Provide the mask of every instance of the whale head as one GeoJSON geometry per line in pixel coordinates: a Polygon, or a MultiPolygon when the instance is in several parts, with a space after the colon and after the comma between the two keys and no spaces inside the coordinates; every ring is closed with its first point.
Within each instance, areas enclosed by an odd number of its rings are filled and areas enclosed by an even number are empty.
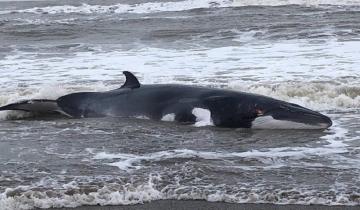
{"type": "Polygon", "coordinates": [[[259,129],[325,129],[329,128],[333,124],[330,118],[320,113],[303,107],[296,104],[280,101],[276,101],[269,104],[270,103],[263,103],[259,106],[255,105],[254,108],[257,117],[252,121],[252,128],[259,129]]]}

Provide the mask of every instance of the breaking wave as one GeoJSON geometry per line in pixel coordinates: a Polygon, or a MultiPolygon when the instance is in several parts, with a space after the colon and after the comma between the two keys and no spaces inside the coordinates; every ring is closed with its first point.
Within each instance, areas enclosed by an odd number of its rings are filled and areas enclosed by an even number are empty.
{"type": "MultiPolygon", "coordinates": [[[[37,208],[50,208],[73,207],[85,205],[122,205],[137,204],[157,200],[171,199],[182,200],[187,199],[194,200],[199,199],[213,202],[250,203],[302,204],[349,205],[358,205],[360,202],[358,193],[344,191],[335,185],[329,190],[312,190],[311,186],[291,187],[284,189],[276,189],[271,186],[265,187],[261,183],[248,189],[245,183],[233,186],[206,184],[198,184],[194,186],[181,182],[178,177],[170,178],[167,171],[150,173],[145,181],[140,182],[120,176],[115,179],[111,176],[93,177],[77,177],[70,181],[64,182],[64,178],[58,177],[46,177],[30,186],[19,186],[15,188],[7,188],[0,196],[0,209],[5,210],[17,210],[37,208]]],[[[249,162],[250,166],[229,166],[240,168],[244,170],[267,170],[282,167],[304,167],[317,169],[325,166],[317,163],[310,163],[308,158],[314,156],[329,157],[334,160],[341,161],[336,164],[326,166],[337,169],[358,169],[359,162],[355,160],[350,161],[339,155],[347,151],[345,144],[341,145],[315,148],[305,147],[295,147],[271,148],[265,151],[254,150],[242,152],[212,152],[181,149],[156,152],[141,155],[117,153],[97,152],[91,148],[84,149],[92,156],[92,160],[107,165],[113,166],[125,171],[129,172],[143,168],[144,164],[155,161],[164,161],[172,159],[191,159],[222,160],[242,162],[241,159],[249,162]],[[253,166],[253,162],[256,158],[263,165],[253,166]],[[283,161],[290,162],[282,166],[283,161]]],[[[332,130],[324,138],[334,141],[339,141],[347,131],[340,133],[337,129],[334,134],[332,130]]],[[[182,174],[174,171],[169,173],[182,174]]]]}
{"type": "Polygon", "coordinates": [[[60,14],[64,13],[93,14],[105,14],[110,13],[123,14],[130,13],[141,14],[163,12],[173,12],[190,10],[194,9],[211,8],[233,7],[252,6],[272,6],[295,5],[310,6],[333,5],[360,5],[359,1],[351,0],[314,0],[310,1],[306,0],[288,0],[284,1],[268,0],[217,0],[184,0],[186,1],[164,2],[151,2],[136,4],[125,4],[103,5],[95,5],[83,4],[79,6],[66,5],[60,6],[37,7],[20,10],[8,10],[0,11],[0,14],[22,13],[45,14],[60,14]]]}
{"type": "Polygon", "coordinates": [[[232,88],[244,91],[270,96],[279,99],[302,105],[313,109],[322,110],[329,110],[360,109],[360,85],[342,84],[335,84],[331,82],[285,82],[287,83],[267,84],[249,84],[245,86],[240,86],[236,84],[231,85],[232,88]]]}
{"type": "Polygon", "coordinates": [[[232,2],[229,0],[184,0],[186,1],[170,2],[151,2],[139,4],[117,4],[108,6],[100,5],[95,5],[83,4],[80,6],[72,6],[68,5],[62,6],[36,7],[22,10],[6,11],[0,11],[0,14],[21,13],[48,14],[71,13],[88,14],[99,13],[97,14],[116,13],[120,14],[127,13],[137,13],[141,14],[145,13],[168,12],[172,12],[196,9],[218,7],[228,7],[232,5],[232,2]]]}
{"type": "MultiPolygon", "coordinates": [[[[138,170],[144,167],[143,162],[157,162],[172,159],[189,159],[193,158],[209,160],[220,160],[231,159],[242,162],[245,165],[239,165],[233,166],[239,169],[250,170],[271,169],[284,167],[283,163],[286,159],[286,164],[292,167],[324,167],[324,165],[306,162],[301,160],[317,156],[325,157],[330,156],[335,159],[337,154],[347,153],[346,145],[339,140],[334,140],[333,136],[337,135],[337,137],[344,134],[339,133],[326,135],[325,137],[330,144],[326,147],[311,148],[309,147],[293,147],[271,148],[264,151],[254,150],[243,152],[226,152],[228,153],[215,152],[197,151],[186,149],[182,149],[156,152],[148,154],[137,155],[133,154],[126,154],[122,153],[118,154],[114,154],[105,152],[100,152],[94,155],[93,160],[105,160],[104,164],[117,167],[121,170],[126,171],[138,170]],[[256,165],[246,164],[256,159],[261,165],[256,165]],[[331,145],[336,145],[336,147],[331,145]]],[[[337,163],[327,167],[338,169],[338,168],[349,169],[358,168],[360,162],[355,160],[344,163],[337,163]]],[[[337,126],[335,129],[339,129],[337,126]]]]}
{"type": "Polygon", "coordinates": [[[24,210],[36,208],[50,208],[73,207],[88,205],[124,205],[139,204],[156,200],[172,199],[179,200],[204,200],[212,202],[247,203],[266,203],[289,204],[303,204],[307,205],[311,204],[334,205],[358,205],[360,200],[356,199],[360,196],[355,192],[347,194],[333,190],[329,191],[320,191],[316,192],[305,189],[296,189],[296,188],[284,190],[260,189],[247,189],[243,185],[243,189],[232,192],[233,189],[227,189],[223,186],[210,185],[196,186],[169,185],[161,188],[156,184],[161,181],[161,176],[157,175],[149,175],[148,182],[137,184],[129,183],[125,185],[113,184],[108,184],[96,190],[89,190],[87,193],[73,182],[61,185],[62,190],[49,189],[45,191],[38,191],[34,188],[25,186],[14,188],[8,188],[0,197],[0,206],[2,210],[24,210]],[[18,196],[10,196],[14,194],[18,196]]]}
{"type": "MultiPolygon", "coordinates": [[[[129,50],[104,51],[95,47],[91,52],[74,51],[71,57],[55,57],[50,54],[46,56],[37,53],[17,51],[12,52],[0,61],[4,69],[8,69],[7,76],[0,79],[3,94],[0,94],[0,105],[3,105],[25,99],[55,99],[68,93],[84,91],[101,91],[113,89],[120,87],[124,78],[120,73],[125,70],[129,70],[135,73],[143,84],[167,84],[171,83],[202,86],[229,89],[260,94],[295,103],[319,111],[326,111],[360,109],[360,90],[359,75],[357,71],[359,61],[354,55],[359,43],[355,42],[339,42],[329,41],[326,45],[313,45],[306,42],[294,42],[290,41],[276,43],[259,47],[247,46],[237,46],[214,48],[210,49],[204,48],[199,49],[173,50],[158,48],[144,48],[129,50]],[[309,56],[308,51],[315,51],[319,53],[309,56]],[[327,49],[328,45],[331,50],[327,49]]],[[[0,119],[6,118],[7,114],[0,113],[0,119]]]]}
{"type": "Polygon", "coordinates": [[[356,0],[280,0],[282,1],[276,0],[234,0],[234,6],[274,6],[295,5],[311,6],[332,5],[360,5],[360,2],[356,0]]]}

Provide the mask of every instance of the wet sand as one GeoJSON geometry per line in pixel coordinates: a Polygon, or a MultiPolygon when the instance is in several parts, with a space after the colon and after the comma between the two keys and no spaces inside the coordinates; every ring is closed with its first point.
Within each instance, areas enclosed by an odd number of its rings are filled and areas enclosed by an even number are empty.
{"type": "Polygon", "coordinates": [[[164,200],[163,200],[142,204],[121,206],[84,206],[73,208],[61,208],[58,210],[218,210],[222,209],[231,210],[359,210],[360,206],[336,206],[314,205],[285,205],[263,204],[236,204],[219,202],[195,201],[164,200]]]}

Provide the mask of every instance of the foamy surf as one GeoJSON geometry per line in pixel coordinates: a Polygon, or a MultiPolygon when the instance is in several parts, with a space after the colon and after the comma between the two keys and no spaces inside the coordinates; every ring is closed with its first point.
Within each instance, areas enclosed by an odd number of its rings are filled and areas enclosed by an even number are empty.
{"type": "Polygon", "coordinates": [[[313,6],[324,6],[335,5],[339,6],[343,5],[350,6],[359,6],[360,2],[356,0],[284,0],[280,1],[272,0],[234,0],[233,6],[279,6],[292,5],[313,6]]]}
{"type": "Polygon", "coordinates": [[[329,192],[324,191],[316,192],[303,188],[291,187],[285,190],[272,191],[271,187],[262,189],[261,184],[258,188],[246,190],[246,185],[241,186],[245,189],[232,192],[232,189],[225,186],[208,185],[204,185],[196,187],[192,186],[185,186],[179,183],[175,183],[165,186],[160,186],[163,179],[162,175],[150,174],[147,182],[141,183],[127,183],[126,185],[112,184],[108,184],[96,190],[85,193],[81,193],[81,188],[75,181],[58,186],[59,190],[50,189],[44,192],[34,191],[34,187],[24,186],[12,189],[10,188],[0,195],[0,206],[2,210],[24,210],[36,208],[50,208],[73,207],[88,205],[99,205],[103,206],[110,205],[128,205],[139,204],[156,200],[172,199],[179,200],[198,199],[214,202],[247,203],[268,203],[289,204],[299,204],[308,205],[312,204],[333,205],[342,205],[345,203],[352,205],[357,205],[359,201],[352,199],[358,195],[355,192],[349,195],[340,190],[335,187],[329,192]],[[6,197],[18,192],[23,192],[23,196],[6,197]]]}
{"type": "Polygon", "coordinates": [[[134,13],[146,14],[146,13],[169,12],[173,12],[205,8],[211,8],[228,7],[232,5],[232,2],[229,0],[184,0],[186,1],[164,2],[152,2],[137,4],[116,4],[108,6],[83,4],[80,6],[75,6],[67,5],[61,6],[39,7],[21,10],[5,11],[0,11],[0,14],[23,13],[46,14],[66,14],[70,13],[85,14],[98,14],[115,13],[119,14],[134,13]]]}
{"type": "Polygon", "coordinates": [[[91,52],[75,52],[74,56],[61,58],[51,56],[47,57],[27,52],[15,51],[0,61],[0,65],[9,70],[6,77],[0,78],[1,86],[6,94],[0,96],[1,105],[19,100],[33,98],[43,98],[54,99],[64,94],[79,91],[100,91],[114,89],[120,86],[123,79],[120,71],[133,70],[143,84],[158,84],[171,83],[206,86],[222,88],[265,95],[298,104],[319,111],[357,109],[360,105],[360,76],[356,69],[359,62],[355,56],[342,56],[355,54],[357,42],[339,42],[329,41],[325,46],[332,46],[328,49],[323,45],[304,42],[283,41],[277,43],[265,44],[260,47],[248,45],[226,47],[177,50],[158,48],[143,48],[128,50],[113,50],[109,51],[94,47],[91,52]],[[308,52],[316,50],[318,55],[309,55],[308,52]],[[78,81],[82,81],[82,85],[77,85],[78,81]],[[48,91],[48,95],[40,91],[48,91]],[[30,69],[25,72],[21,69],[30,69]],[[329,57],[334,58],[330,62],[329,57]],[[337,72],[336,69],[344,69],[337,72]],[[42,79],[43,75],[47,80],[42,79]]]}
{"type": "Polygon", "coordinates": [[[31,186],[23,186],[13,189],[8,189],[0,195],[0,208],[3,210],[12,210],[16,209],[21,210],[25,210],[37,208],[43,208],[45,209],[50,208],[75,207],[85,205],[124,205],[137,204],[161,199],[164,197],[162,193],[154,187],[153,179],[158,179],[157,176],[149,175],[149,181],[138,186],[133,186],[129,185],[125,187],[123,191],[118,191],[113,189],[114,186],[106,186],[94,192],[86,193],[76,193],[76,191],[80,189],[75,181],[58,186],[63,189],[59,191],[53,190],[45,192],[33,191],[31,186]],[[24,196],[21,196],[13,198],[11,197],[7,198],[7,196],[17,191],[21,191],[28,195],[24,196]],[[75,193],[70,196],[69,192],[75,193]],[[53,196],[48,196],[50,192],[53,196]]]}
{"type": "Polygon", "coordinates": [[[360,161],[347,160],[353,164],[349,164],[344,162],[347,158],[342,157],[341,155],[348,152],[349,145],[345,143],[346,141],[346,129],[336,126],[335,128],[322,138],[327,140],[328,144],[320,147],[287,147],[269,148],[261,150],[254,150],[242,152],[212,152],[191,150],[187,149],[171,150],[139,155],[122,153],[116,154],[101,152],[96,153],[92,150],[91,154],[95,155],[91,158],[94,160],[107,160],[103,164],[117,167],[121,170],[126,171],[138,170],[144,167],[151,162],[165,161],[171,159],[190,159],[194,158],[208,160],[226,160],[226,159],[239,161],[239,162],[243,161],[244,165],[232,165],[226,167],[231,167],[240,168],[244,170],[269,169],[287,167],[284,163],[285,161],[293,167],[322,167],[355,169],[360,167],[360,161]],[[319,157],[327,159],[335,159],[339,158],[339,162],[328,165],[314,164],[306,160],[313,157],[319,157]],[[255,166],[248,165],[248,161],[257,160],[263,164],[255,166]]]}
{"type": "Polygon", "coordinates": [[[342,0],[338,1],[334,0],[287,0],[283,1],[269,0],[217,0],[184,0],[186,1],[162,2],[150,2],[135,4],[124,4],[102,5],[93,5],[84,3],[79,6],[66,5],[60,6],[37,7],[20,10],[4,10],[0,11],[0,15],[19,13],[48,14],[52,15],[57,14],[74,14],[72,13],[81,14],[124,14],[129,13],[142,14],[164,12],[174,12],[198,9],[232,7],[259,6],[281,6],[290,5],[313,6],[327,6],[331,5],[338,6],[360,6],[359,2],[355,0],[342,0]]]}

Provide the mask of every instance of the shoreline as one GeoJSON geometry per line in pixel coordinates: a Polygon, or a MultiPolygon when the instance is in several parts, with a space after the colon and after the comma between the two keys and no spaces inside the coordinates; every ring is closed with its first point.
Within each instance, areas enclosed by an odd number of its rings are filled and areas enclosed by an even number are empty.
{"type": "Polygon", "coordinates": [[[310,205],[288,204],[281,205],[279,204],[256,204],[246,203],[242,204],[234,203],[214,202],[210,202],[202,200],[159,200],[155,201],[149,202],[143,204],[127,205],[101,206],[83,206],[72,208],[52,208],[59,210],[189,210],[194,210],[192,209],[201,210],[218,210],[222,209],[231,210],[351,210],[360,209],[360,206],[345,206],[339,205],[335,206],[319,205],[310,205]]]}

